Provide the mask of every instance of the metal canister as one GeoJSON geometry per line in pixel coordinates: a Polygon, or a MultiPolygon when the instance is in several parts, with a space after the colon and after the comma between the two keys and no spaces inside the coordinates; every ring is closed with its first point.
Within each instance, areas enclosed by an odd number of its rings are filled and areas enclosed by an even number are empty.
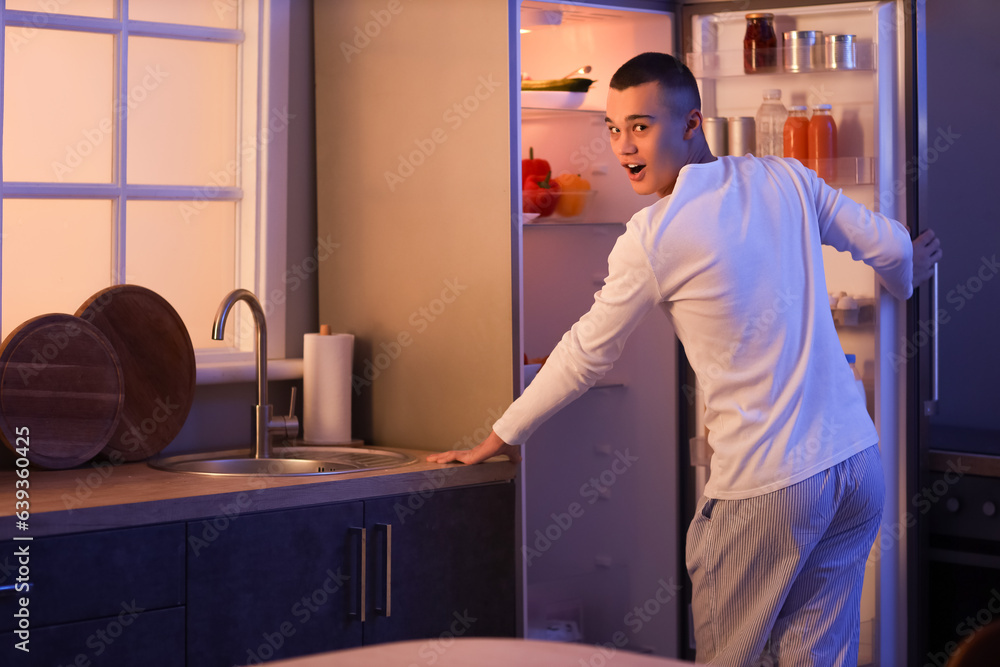
{"type": "Polygon", "coordinates": [[[831,34],[824,37],[824,55],[826,68],[833,70],[852,70],[857,67],[855,34],[831,34]]]}
{"type": "Polygon", "coordinates": [[[802,72],[822,68],[823,56],[823,35],[822,31],[800,30],[783,32],[783,44],[784,70],[791,72],[802,72]]]}
{"type": "Polygon", "coordinates": [[[713,155],[718,156],[722,156],[729,155],[728,144],[728,122],[726,118],[722,117],[705,117],[703,120],[703,128],[707,143],[713,155]]]}
{"type": "Polygon", "coordinates": [[[728,147],[729,155],[740,156],[750,153],[754,153],[756,149],[755,118],[751,117],[728,117],[728,147]]]}

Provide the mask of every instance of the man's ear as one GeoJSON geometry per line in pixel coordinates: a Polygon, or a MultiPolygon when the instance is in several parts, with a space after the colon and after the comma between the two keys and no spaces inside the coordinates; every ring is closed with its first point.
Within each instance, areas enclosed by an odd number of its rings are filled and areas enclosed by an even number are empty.
{"type": "Polygon", "coordinates": [[[690,139],[694,136],[697,129],[702,126],[703,120],[703,115],[699,109],[692,109],[687,115],[685,128],[684,139],[686,140],[690,139]]]}

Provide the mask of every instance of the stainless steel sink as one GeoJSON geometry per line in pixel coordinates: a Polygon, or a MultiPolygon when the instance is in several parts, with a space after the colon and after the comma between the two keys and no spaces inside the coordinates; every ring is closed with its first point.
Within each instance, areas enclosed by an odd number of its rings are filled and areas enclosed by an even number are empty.
{"type": "Polygon", "coordinates": [[[209,475],[232,476],[282,476],[325,475],[400,467],[415,463],[417,459],[406,454],[382,449],[327,446],[280,446],[274,448],[271,458],[251,458],[244,449],[218,452],[178,455],[151,459],[148,464],[154,468],[170,471],[209,475]]]}

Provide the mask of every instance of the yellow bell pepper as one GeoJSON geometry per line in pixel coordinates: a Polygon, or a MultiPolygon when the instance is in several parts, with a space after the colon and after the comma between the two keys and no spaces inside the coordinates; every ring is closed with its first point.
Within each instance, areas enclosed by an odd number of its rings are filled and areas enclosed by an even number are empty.
{"type": "Polygon", "coordinates": [[[556,214],[565,217],[574,217],[581,214],[587,202],[589,192],[591,188],[590,183],[578,174],[565,173],[552,179],[560,185],[562,193],[556,207],[556,214]]]}

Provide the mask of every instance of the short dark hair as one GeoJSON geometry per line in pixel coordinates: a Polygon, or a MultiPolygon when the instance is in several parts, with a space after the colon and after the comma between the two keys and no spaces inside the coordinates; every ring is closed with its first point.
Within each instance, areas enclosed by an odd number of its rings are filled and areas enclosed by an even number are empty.
{"type": "Polygon", "coordinates": [[[646,52],[634,57],[621,66],[612,77],[609,85],[612,89],[620,91],[650,82],[658,82],[663,90],[667,93],[670,105],[676,110],[684,112],[694,108],[701,109],[701,99],[696,80],[689,68],[682,62],[669,54],[653,52],[646,52]]]}

